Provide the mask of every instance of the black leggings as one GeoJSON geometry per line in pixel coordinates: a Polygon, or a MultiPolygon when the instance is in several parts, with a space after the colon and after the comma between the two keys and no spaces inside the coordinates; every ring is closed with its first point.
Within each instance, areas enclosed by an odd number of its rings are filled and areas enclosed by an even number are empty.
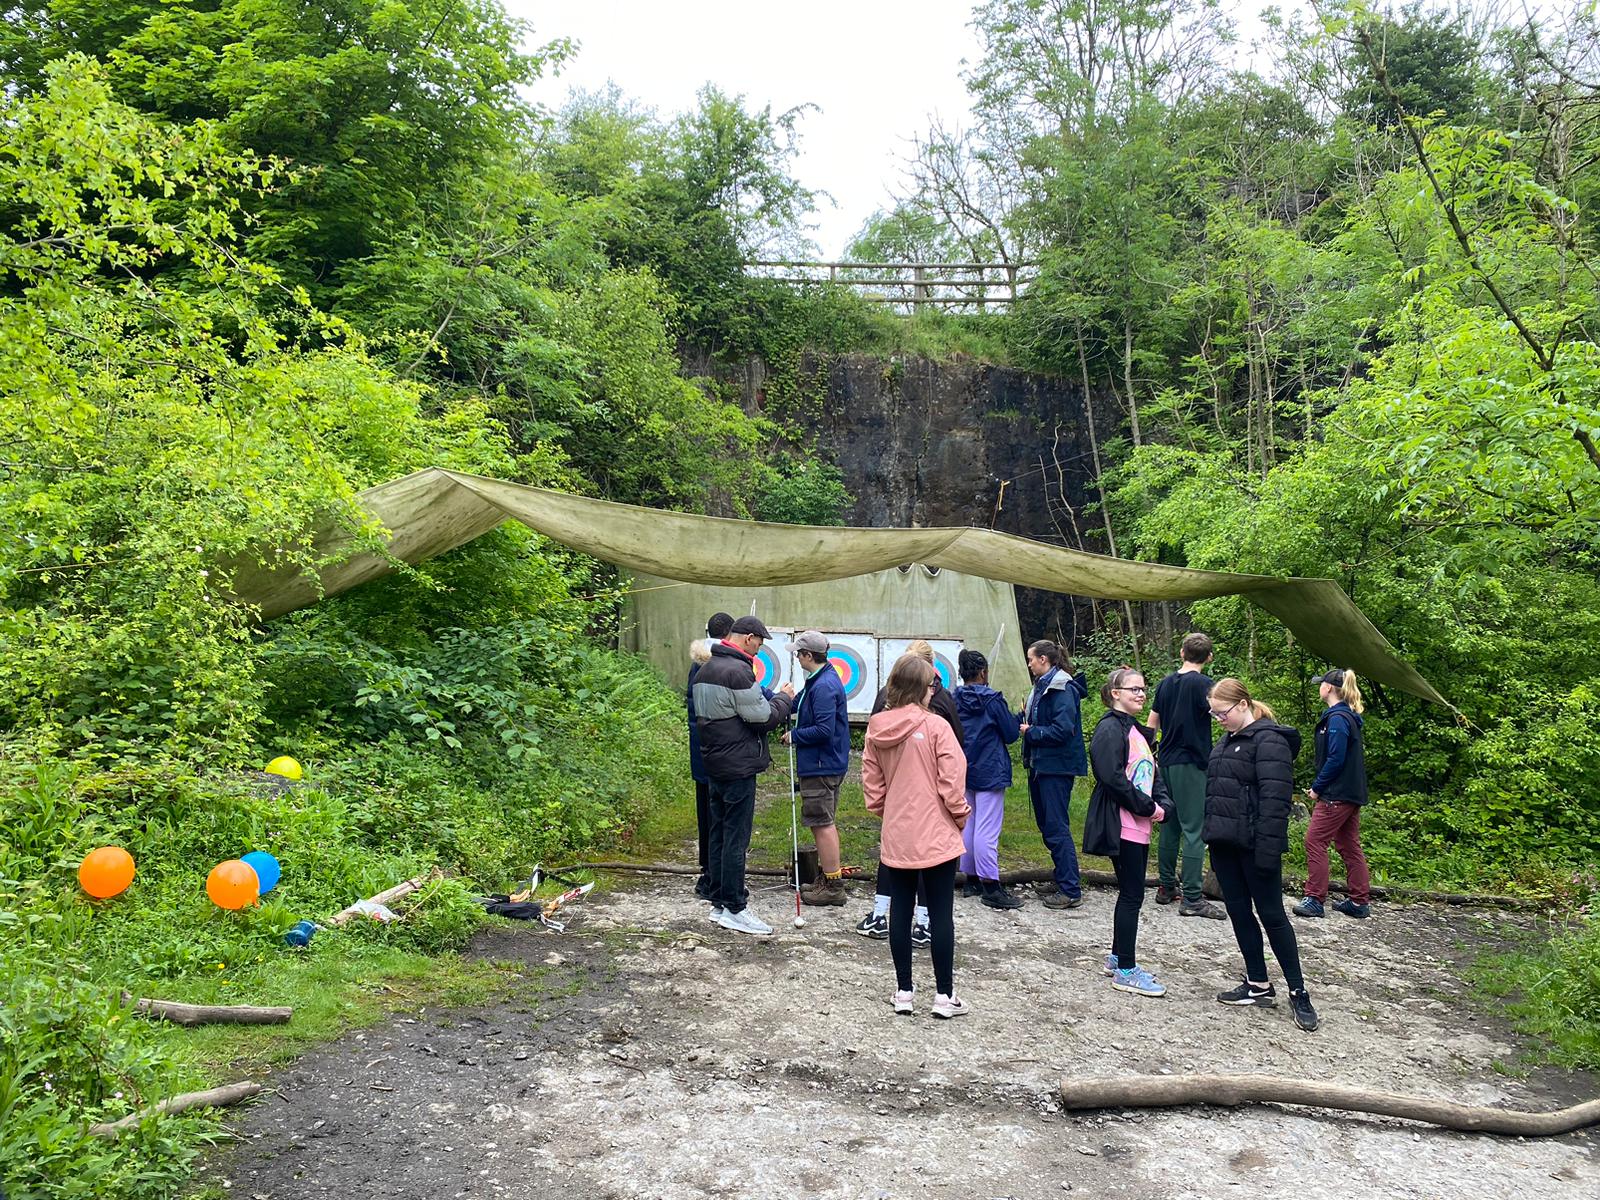
{"type": "Polygon", "coordinates": [[[889,940],[899,991],[909,991],[913,988],[911,929],[913,910],[919,887],[925,887],[932,955],[937,993],[953,996],[954,925],[953,920],[954,880],[960,856],[929,868],[896,868],[880,862],[878,876],[880,886],[887,882],[890,899],[889,940]]]}
{"type": "Polygon", "coordinates": [[[1114,909],[1112,951],[1116,959],[1116,966],[1124,970],[1136,967],[1136,943],[1139,915],[1145,895],[1145,878],[1148,860],[1149,845],[1123,838],[1119,854],[1112,861],[1118,885],[1118,894],[1114,909]]]}
{"type": "Polygon", "coordinates": [[[1248,981],[1268,982],[1263,945],[1263,928],[1291,991],[1304,990],[1304,984],[1296,937],[1283,905],[1281,864],[1269,870],[1255,864],[1253,852],[1214,844],[1211,848],[1211,863],[1224,896],[1225,904],[1245,965],[1248,981]]]}

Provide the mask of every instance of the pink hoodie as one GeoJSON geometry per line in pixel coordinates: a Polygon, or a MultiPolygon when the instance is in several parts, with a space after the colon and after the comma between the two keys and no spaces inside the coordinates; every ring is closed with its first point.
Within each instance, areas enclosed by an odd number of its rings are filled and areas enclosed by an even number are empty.
{"type": "Polygon", "coordinates": [[[965,796],[966,759],[962,748],[947,720],[913,703],[883,711],[869,719],[861,772],[867,810],[883,818],[881,862],[897,868],[920,868],[940,865],[965,852],[961,833],[970,812],[965,796]]]}

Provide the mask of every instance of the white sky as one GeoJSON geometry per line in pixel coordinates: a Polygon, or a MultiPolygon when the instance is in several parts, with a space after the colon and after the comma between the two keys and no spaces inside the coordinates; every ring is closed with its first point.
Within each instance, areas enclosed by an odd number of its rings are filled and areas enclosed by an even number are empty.
{"type": "Polygon", "coordinates": [[[720,0],[502,0],[512,15],[531,22],[535,45],[566,35],[582,46],[559,78],[542,80],[532,91],[533,100],[558,108],[572,89],[597,90],[612,80],[629,96],[667,116],[692,108],[696,91],[709,80],[729,94],[743,94],[749,109],[770,105],[776,113],[809,101],[821,108],[804,116],[795,174],[805,186],[831,193],[838,207],[820,199],[812,236],[826,258],[836,258],[874,210],[890,206],[911,136],[925,129],[932,113],[952,124],[966,124],[967,94],[960,77],[964,59],[976,59],[979,44],[968,24],[971,0],[813,0],[799,4],[720,0]]]}

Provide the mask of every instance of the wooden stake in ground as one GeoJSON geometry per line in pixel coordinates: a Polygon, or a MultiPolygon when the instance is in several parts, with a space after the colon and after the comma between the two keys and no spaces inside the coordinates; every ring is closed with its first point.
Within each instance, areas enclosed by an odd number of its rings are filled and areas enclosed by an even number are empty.
{"type": "Polygon", "coordinates": [[[88,1133],[94,1136],[114,1138],[153,1115],[174,1114],[198,1107],[225,1107],[255,1096],[262,1091],[262,1085],[252,1081],[243,1081],[204,1091],[182,1094],[130,1114],[114,1122],[91,1125],[88,1133]]]}
{"type": "Polygon", "coordinates": [[[1315,1081],[1259,1075],[1200,1075],[1192,1076],[1140,1076],[1106,1079],[1063,1079],[1059,1090],[1066,1109],[1107,1109],[1137,1107],[1172,1107],[1197,1104],[1228,1106],[1257,1103],[1288,1104],[1362,1112],[1423,1122],[1461,1131],[1532,1137],[1553,1136],[1600,1124],[1600,1099],[1546,1114],[1468,1105],[1315,1081]]]}
{"type": "Polygon", "coordinates": [[[132,1002],[135,1011],[141,1015],[186,1026],[220,1023],[251,1024],[286,1024],[292,1017],[293,1007],[222,1006],[200,1005],[143,998],[135,1000],[130,993],[122,992],[123,1003],[132,1002]]]}

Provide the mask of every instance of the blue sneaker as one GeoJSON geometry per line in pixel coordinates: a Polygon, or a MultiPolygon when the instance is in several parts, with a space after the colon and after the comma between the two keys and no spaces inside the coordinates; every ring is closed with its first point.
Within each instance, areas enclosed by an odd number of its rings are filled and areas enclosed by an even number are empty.
{"type": "Polygon", "coordinates": [[[1118,968],[1112,977],[1112,985],[1114,989],[1149,997],[1159,997],[1164,996],[1166,989],[1152,974],[1142,967],[1135,966],[1129,969],[1118,968]]]}
{"type": "Polygon", "coordinates": [[[1343,898],[1333,903],[1331,907],[1335,910],[1347,916],[1358,919],[1364,919],[1370,916],[1370,906],[1366,904],[1359,904],[1348,898],[1343,898]]]}
{"type": "Polygon", "coordinates": [[[1102,968],[1102,973],[1108,977],[1114,977],[1117,971],[1117,962],[1115,954],[1108,953],[1105,958],[1102,968]]]}
{"type": "Polygon", "coordinates": [[[1324,918],[1326,914],[1322,901],[1308,895],[1290,910],[1296,916],[1306,918],[1324,918]]]}

